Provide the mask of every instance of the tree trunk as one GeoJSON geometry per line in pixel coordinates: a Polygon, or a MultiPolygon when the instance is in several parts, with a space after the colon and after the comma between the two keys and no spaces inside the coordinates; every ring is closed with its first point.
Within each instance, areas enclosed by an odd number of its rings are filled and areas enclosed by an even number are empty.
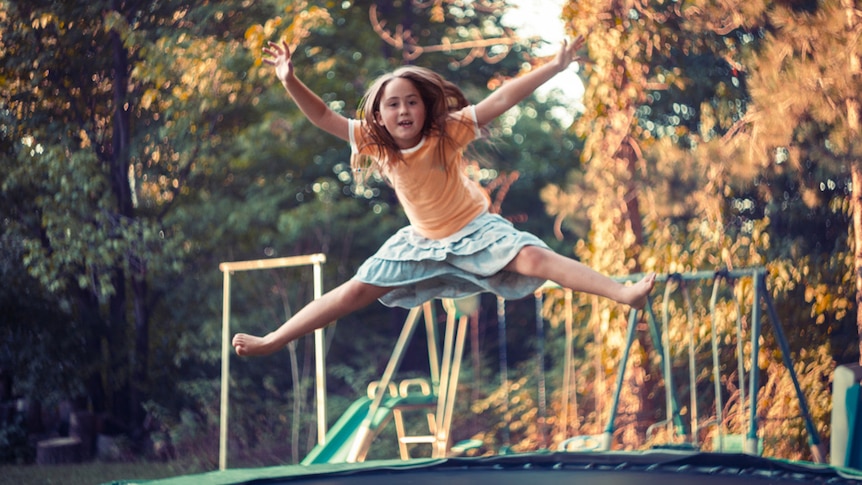
{"type": "Polygon", "coordinates": [[[128,424],[130,417],[128,413],[129,381],[120,373],[115,371],[119,359],[125,358],[127,346],[126,292],[125,281],[125,272],[120,269],[115,269],[111,280],[114,287],[114,294],[110,297],[108,307],[108,328],[106,333],[108,337],[107,354],[108,367],[106,372],[111,374],[107,379],[109,383],[108,390],[112,395],[110,400],[112,404],[109,410],[116,418],[128,424]]]}
{"type": "Polygon", "coordinates": [[[89,369],[84,380],[88,399],[93,412],[101,413],[109,409],[110,401],[106,384],[110,380],[106,370],[111,368],[110,362],[105,361],[103,354],[103,339],[111,340],[106,324],[100,313],[98,300],[91,290],[77,288],[76,293],[76,306],[77,318],[87,330],[85,344],[86,351],[89,355],[101,356],[92,360],[100,364],[89,369]]]}
{"type": "Polygon", "coordinates": [[[128,99],[128,75],[129,67],[128,52],[123,44],[123,40],[117,32],[112,32],[111,37],[114,63],[113,70],[113,94],[114,110],[112,122],[112,146],[110,162],[110,172],[112,189],[116,198],[118,215],[130,218],[133,214],[133,208],[131,196],[131,189],[128,178],[130,134],[130,110],[126,103],[128,99]]]}
{"type": "Polygon", "coordinates": [[[644,241],[644,233],[642,218],[639,207],[638,190],[636,180],[636,168],[640,158],[638,150],[636,150],[636,143],[630,136],[626,136],[617,153],[616,156],[621,158],[626,164],[626,170],[628,173],[628,180],[624,203],[629,224],[629,228],[633,233],[635,241],[634,247],[630,249],[627,257],[633,258],[635,263],[634,272],[641,272],[641,267],[637,258],[644,241]]]}
{"type": "Polygon", "coordinates": [[[859,337],[860,361],[862,365],[862,311],[859,310],[862,308],[862,161],[851,161],[850,166],[852,183],[851,206],[853,217],[854,264],[856,291],[857,333],[859,337]]]}
{"type": "MultiPolygon", "coordinates": [[[[638,273],[643,271],[638,259],[638,255],[641,251],[644,241],[644,228],[639,203],[636,171],[640,156],[636,143],[630,136],[626,136],[615,155],[626,164],[628,175],[624,204],[628,226],[634,237],[635,244],[626,250],[626,258],[631,258],[634,262],[632,273],[638,273]]],[[[637,373],[634,368],[628,375],[624,385],[633,387],[644,386],[644,391],[638,394],[639,402],[637,407],[638,411],[634,420],[637,436],[645,436],[649,426],[656,415],[656,408],[653,400],[648,396],[659,395],[659,384],[664,385],[664,380],[655,379],[640,383],[634,382],[637,378],[637,373]]],[[[640,324],[635,335],[641,348],[649,355],[655,355],[655,345],[649,332],[640,324]]],[[[651,375],[650,360],[641,363],[643,367],[642,372],[647,375],[651,375]]],[[[641,319],[645,318],[642,312],[641,319]]]]}
{"type": "MultiPolygon", "coordinates": [[[[143,421],[143,413],[140,405],[144,399],[141,391],[146,382],[148,354],[148,318],[145,299],[146,287],[145,262],[135,254],[127,254],[133,268],[140,268],[140,275],[127,275],[119,269],[115,282],[115,295],[112,299],[111,324],[123,328],[127,326],[125,288],[126,278],[131,276],[134,314],[134,341],[131,345],[130,360],[131,376],[127,386],[128,392],[128,428],[137,432],[143,421]]],[[[114,109],[112,123],[112,144],[109,163],[112,190],[116,198],[118,220],[133,220],[135,215],[129,179],[130,147],[131,134],[130,111],[128,104],[129,54],[119,33],[114,30],[111,34],[111,44],[113,51],[113,95],[114,109]]],[[[112,6],[117,11],[123,15],[123,3],[115,0],[112,6]]]]}
{"type": "Polygon", "coordinates": [[[141,261],[140,273],[133,276],[132,284],[133,292],[134,320],[135,336],[132,367],[132,381],[130,386],[131,394],[130,398],[131,412],[130,419],[134,428],[142,426],[144,419],[143,409],[141,405],[148,387],[148,378],[147,371],[148,367],[149,335],[149,315],[147,303],[147,288],[145,262],[141,261]]]}

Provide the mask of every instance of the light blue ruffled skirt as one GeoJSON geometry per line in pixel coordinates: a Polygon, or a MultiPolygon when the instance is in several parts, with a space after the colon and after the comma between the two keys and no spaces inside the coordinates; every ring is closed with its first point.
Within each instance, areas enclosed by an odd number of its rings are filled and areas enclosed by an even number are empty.
{"type": "Polygon", "coordinates": [[[497,214],[483,213],[453,235],[439,240],[424,238],[409,225],[401,229],[384,243],[380,249],[360,266],[354,279],[371,285],[394,288],[379,300],[385,305],[412,308],[434,298],[460,298],[482,292],[491,292],[508,299],[524,298],[534,292],[546,280],[501,270],[526,246],[548,247],[541,239],[527,232],[519,231],[508,221],[497,214]]]}

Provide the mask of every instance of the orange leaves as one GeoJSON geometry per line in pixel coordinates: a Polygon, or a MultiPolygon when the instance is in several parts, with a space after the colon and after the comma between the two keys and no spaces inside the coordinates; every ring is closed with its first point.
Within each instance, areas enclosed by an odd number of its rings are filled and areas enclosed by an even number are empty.
{"type": "Polygon", "coordinates": [[[272,40],[275,31],[282,23],[282,17],[277,17],[267,21],[264,25],[256,24],[247,28],[244,34],[245,44],[246,48],[254,54],[255,66],[260,66],[262,63],[261,51],[268,40],[272,40]]]}
{"type": "Polygon", "coordinates": [[[262,24],[256,24],[247,28],[244,34],[245,46],[254,54],[254,65],[258,67],[262,66],[262,50],[268,42],[277,42],[286,41],[292,50],[311,34],[312,30],[331,25],[333,21],[327,9],[314,6],[305,8],[306,2],[300,2],[300,5],[291,5],[286,8],[287,19],[281,16],[270,19],[262,24]],[[279,33],[283,28],[283,32],[279,33]]]}
{"type": "Polygon", "coordinates": [[[56,16],[49,12],[42,12],[39,16],[32,19],[31,26],[35,29],[44,29],[49,25],[56,22],[57,20],[56,16]]]}

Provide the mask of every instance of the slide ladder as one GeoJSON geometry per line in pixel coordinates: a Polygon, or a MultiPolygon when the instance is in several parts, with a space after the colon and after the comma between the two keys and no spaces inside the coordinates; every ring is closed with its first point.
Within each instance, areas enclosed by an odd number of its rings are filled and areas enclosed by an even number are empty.
{"type": "Polygon", "coordinates": [[[380,404],[370,417],[375,395],[378,390],[379,382],[372,382],[368,387],[368,395],[360,398],[353,402],[327,433],[325,442],[314,447],[308,455],[300,462],[304,465],[327,463],[344,463],[349,461],[350,452],[354,445],[364,422],[368,423],[368,433],[373,437],[379,434],[391,420],[395,421],[396,430],[401,459],[410,459],[409,445],[418,444],[433,444],[435,440],[435,419],[430,410],[436,407],[437,401],[427,382],[421,379],[409,379],[402,382],[397,390],[392,382],[387,388],[389,394],[381,400],[380,404]],[[429,435],[408,435],[404,421],[404,413],[420,409],[425,411],[429,427],[429,435]]]}

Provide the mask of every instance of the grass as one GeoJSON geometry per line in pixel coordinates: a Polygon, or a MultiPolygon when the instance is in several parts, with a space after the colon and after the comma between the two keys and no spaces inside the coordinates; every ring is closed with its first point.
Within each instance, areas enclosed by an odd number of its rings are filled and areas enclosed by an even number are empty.
{"type": "Polygon", "coordinates": [[[151,480],[176,476],[194,472],[173,463],[151,462],[117,463],[93,461],[86,463],[70,465],[50,465],[46,466],[28,465],[0,465],[0,485],[94,485],[131,480],[151,480]]]}

